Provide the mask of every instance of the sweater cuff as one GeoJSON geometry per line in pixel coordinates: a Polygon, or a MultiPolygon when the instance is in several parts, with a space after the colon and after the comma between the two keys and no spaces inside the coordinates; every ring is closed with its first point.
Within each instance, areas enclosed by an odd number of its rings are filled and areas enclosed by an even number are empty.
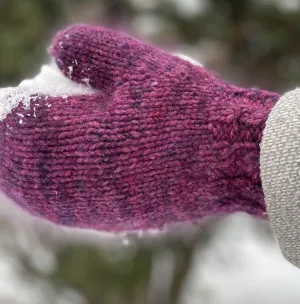
{"type": "Polygon", "coordinates": [[[279,242],[282,251],[286,258],[295,265],[300,267],[300,191],[300,87],[282,96],[272,110],[267,120],[261,144],[260,164],[262,184],[269,217],[279,242]]]}

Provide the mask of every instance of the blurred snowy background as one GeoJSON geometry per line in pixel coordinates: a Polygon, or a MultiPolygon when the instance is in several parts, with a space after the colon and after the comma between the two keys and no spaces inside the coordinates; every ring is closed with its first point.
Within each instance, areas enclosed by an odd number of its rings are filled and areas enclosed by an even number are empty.
{"type": "Polygon", "coordinates": [[[1,43],[0,54],[0,85],[16,83],[21,79],[36,72],[45,56],[45,49],[56,30],[65,25],[76,22],[85,22],[104,25],[127,31],[145,40],[161,45],[166,48],[179,50],[204,63],[228,79],[240,84],[258,86],[281,91],[299,84],[300,71],[299,67],[300,46],[298,42],[300,31],[300,1],[296,0],[146,0],[28,0],[22,1],[14,0],[0,0],[0,39],[1,43]]]}
{"type": "MultiPolygon", "coordinates": [[[[294,0],[94,0],[0,0],[0,87],[19,83],[23,78],[27,78],[37,73],[41,64],[47,59],[46,49],[56,30],[71,23],[81,22],[99,24],[126,31],[142,39],[159,45],[168,50],[184,53],[217,72],[224,78],[239,85],[260,87],[281,92],[298,86],[300,82],[300,1],[294,0]]],[[[0,199],[0,303],[34,304],[39,303],[51,304],[84,303],[96,304],[157,303],[176,303],[192,256],[191,244],[179,246],[179,241],[155,245],[155,249],[125,250],[127,239],[123,248],[108,253],[93,246],[73,244],[62,231],[38,226],[11,211],[5,198],[0,199]],[[63,243],[69,244],[62,248],[63,243]]],[[[209,236],[202,232],[199,243],[204,244],[209,236]]]]}

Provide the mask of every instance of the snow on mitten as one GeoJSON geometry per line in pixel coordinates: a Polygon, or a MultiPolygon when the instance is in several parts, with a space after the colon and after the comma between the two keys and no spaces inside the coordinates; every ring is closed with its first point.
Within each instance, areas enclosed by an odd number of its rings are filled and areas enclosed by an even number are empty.
{"type": "MultiPolygon", "coordinates": [[[[3,97],[1,103],[10,105],[1,114],[0,187],[7,195],[31,213],[63,225],[114,232],[138,230],[161,229],[171,224],[196,221],[204,217],[241,211],[266,218],[266,207],[261,183],[259,162],[262,134],[269,114],[279,97],[277,94],[257,89],[243,89],[224,82],[204,68],[195,65],[161,50],[138,41],[126,35],[102,28],[81,25],[68,28],[57,34],[51,47],[51,52],[59,68],[72,84],[77,83],[86,90],[79,94],[77,90],[63,93],[58,89],[47,93],[34,93],[34,88],[26,91],[26,84],[16,89],[26,95],[21,98],[13,89],[3,97]]],[[[46,87],[51,86],[53,81],[44,79],[39,85],[46,87]]]]}

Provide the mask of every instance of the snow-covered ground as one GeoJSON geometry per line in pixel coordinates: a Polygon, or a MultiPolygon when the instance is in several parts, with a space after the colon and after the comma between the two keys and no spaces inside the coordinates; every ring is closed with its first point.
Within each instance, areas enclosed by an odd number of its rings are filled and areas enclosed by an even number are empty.
{"type": "MultiPolygon", "coordinates": [[[[210,221],[205,224],[210,236],[208,240],[199,244],[193,254],[191,265],[181,293],[181,304],[203,303],[208,304],[281,304],[286,303],[295,304],[300,302],[300,270],[285,260],[282,255],[272,230],[268,222],[254,218],[246,214],[239,213],[210,221]]],[[[0,201],[0,303],[33,304],[37,303],[66,304],[70,303],[77,304],[85,303],[83,297],[72,289],[57,290],[46,276],[55,271],[56,265],[55,253],[57,246],[63,242],[81,242],[101,243],[101,236],[97,238],[92,232],[79,233],[71,229],[65,230],[34,218],[18,208],[10,201],[2,195],[0,201]],[[24,271],[24,257],[33,272],[24,271]],[[90,233],[91,238],[86,237],[90,233]]],[[[173,275],[174,261],[170,252],[156,257],[152,273],[153,279],[150,288],[155,288],[165,286],[167,290],[173,275]]]]}
{"type": "Polygon", "coordinates": [[[55,243],[55,235],[50,226],[41,224],[40,222],[27,214],[16,206],[2,194],[0,194],[0,304],[82,304],[86,303],[83,298],[76,291],[69,289],[58,290],[47,277],[56,270],[55,243]]]}

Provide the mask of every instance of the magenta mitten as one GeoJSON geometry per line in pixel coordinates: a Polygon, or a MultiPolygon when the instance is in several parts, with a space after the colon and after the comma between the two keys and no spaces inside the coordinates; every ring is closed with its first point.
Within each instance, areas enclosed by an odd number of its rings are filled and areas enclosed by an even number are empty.
{"type": "Polygon", "coordinates": [[[20,104],[6,117],[1,125],[1,188],[14,200],[33,213],[60,224],[109,231],[161,228],[167,224],[197,220],[205,216],[242,211],[257,215],[265,216],[265,206],[259,171],[259,146],[267,117],[279,96],[273,93],[256,89],[243,89],[227,84],[204,69],[122,34],[101,28],[86,26],[73,26],[59,33],[54,40],[51,50],[58,66],[65,75],[74,81],[96,89],[94,94],[64,97],[47,97],[40,95],[33,97],[28,108],[20,104]]]}

